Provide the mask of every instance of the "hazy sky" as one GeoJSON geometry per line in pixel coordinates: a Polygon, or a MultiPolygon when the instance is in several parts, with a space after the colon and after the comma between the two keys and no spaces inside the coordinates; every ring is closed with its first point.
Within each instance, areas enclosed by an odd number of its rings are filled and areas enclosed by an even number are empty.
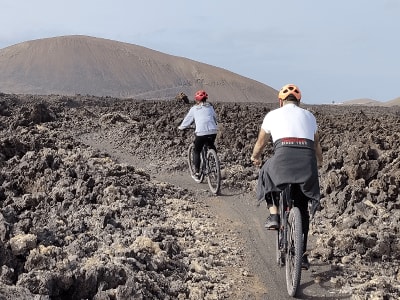
{"type": "Polygon", "coordinates": [[[380,101],[388,101],[400,96],[400,0],[250,0],[246,1],[240,0],[81,0],[1,0],[0,6],[2,13],[0,20],[0,49],[29,40],[66,35],[85,35],[109,39],[143,46],[165,53],[184,57],[226,69],[238,74],[258,81],[277,89],[287,83],[297,83],[303,94],[303,101],[307,103],[329,103],[361,98],[368,98],[380,101]]]}

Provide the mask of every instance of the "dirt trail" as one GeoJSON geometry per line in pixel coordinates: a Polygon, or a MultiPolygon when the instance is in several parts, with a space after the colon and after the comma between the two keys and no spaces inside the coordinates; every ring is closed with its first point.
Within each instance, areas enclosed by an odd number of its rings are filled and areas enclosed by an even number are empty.
{"type": "MultiPolygon", "coordinates": [[[[207,182],[196,184],[186,172],[170,172],[158,169],[156,161],[139,160],[114,146],[112,141],[93,139],[88,134],[81,140],[89,145],[107,152],[115,159],[121,163],[129,164],[144,169],[155,180],[170,183],[187,189],[195,194],[199,201],[203,202],[216,219],[225,229],[227,238],[239,237],[239,245],[243,250],[247,273],[245,277],[232,274],[233,277],[241,278],[237,284],[243,298],[261,300],[292,299],[286,292],[285,270],[277,266],[275,259],[275,231],[266,231],[263,225],[268,212],[263,204],[259,205],[255,198],[255,193],[249,192],[236,191],[231,189],[222,188],[220,196],[213,196],[208,190],[207,182]]],[[[300,299],[351,299],[345,295],[338,295],[326,278],[330,278],[330,266],[311,261],[311,269],[302,272],[300,299]]],[[[310,247],[312,247],[314,238],[310,236],[310,247]]],[[[239,270],[232,270],[233,274],[239,270]]]]}
{"type": "MultiPolygon", "coordinates": [[[[284,269],[278,267],[275,261],[275,232],[265,230],[264,225],[265,218],[268,214],[267,208],[262,203],[259,207],[254,193],[239,193],[235,191],[227,189],[223,189],[220,196],[214,197],[204,192],[202,200],[208,205],[215,216],[215,220],[218,220],[226,229],[227,234],[232,233],[236,233],[241,239],[241,243],[245,253],[248,253],[246,259],[250,273],[248,279],[243,288],[248,290],[249,299],[291,299],[286,292],[286,282],[284,269]]],[[[329,282],[323,282],[324,273],[329,273],[330,265],[314,265],[307,271],[303,271],[302,276],[301,292],[298,298],[305,299],[349,299],[349,297],[337,297],[329,282]]],[[[155,177],[160,180],[165,180],[174,184],[182,186],[194,191],[199,189],[199,185],[191,181],[191,178],[185,174],[179,173],[173,174],[159,174],[155,177]]],[[[207,184],[201,184],[200,189],[207,189],[207,184]]]]}

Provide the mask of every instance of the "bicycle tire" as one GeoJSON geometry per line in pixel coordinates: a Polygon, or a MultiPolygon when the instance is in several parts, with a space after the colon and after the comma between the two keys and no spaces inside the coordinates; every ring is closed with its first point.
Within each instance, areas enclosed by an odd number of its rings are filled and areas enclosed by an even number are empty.
{"type": "Polygon", "coordinates": [[[193,162],[193,158],[194,144],[190,144],[188,149],[188,153],[187,160],[189,171],[191,176],[196,183],[200,183],[203,181],[204,177],[204,173],[202,172],[202,168],[200,168],[200,175],[199,179],[197,179],[193,176],[195,175],[195,170],[193,162]]]}
{"type": "Polygon", "coordinates": [[[220,165],[218,157],[216,151],[213,149],[209,149],[207,153],[207,168],[208,172],[207,177],[208,184],[211,191],[214,195],[218,195],[220,191],[221,185],[221,176],[220,165]]]}
{"type": "Polygon", "coordinates": [[[296,295],[298,288],[300,284],[301,276],[301,268],[303,249],[303,241],[302,222],[301,213],[298,207],[292,207],[289,213],[287,224],[287,238],[288,246],[286,256],[286,276],[287,288],[288,294],[292,297],[296,295]]]}

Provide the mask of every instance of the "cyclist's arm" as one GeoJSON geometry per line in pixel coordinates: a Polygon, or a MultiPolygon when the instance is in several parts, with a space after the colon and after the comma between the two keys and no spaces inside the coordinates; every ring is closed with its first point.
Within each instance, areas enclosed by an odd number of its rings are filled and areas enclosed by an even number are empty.
{"type": "Polygon", "coordinates": [[[322,148],[320,144],[320,140],[318,132],[314,134],[314,140],[315,150],[317,161],[318,167],[322,167],[323,162],[322,149],[322,148]]]}
{"type": "Polygon", "coordinates": [[[269,133],[267,133],[264,129],[260,129],[260,131],[257,140],[253,149],[253,154],[252,152],[251,161],[252,159],[254,165],[259,166],[261,166],[262,161],[261,160],[261,155],[263,150],[270,138],[271,137],[269,133]]]}
{"type": "Polygon", "coordinates": [[[218,120],[217,115],[213,107],[213,118],[215,122],[216,126],[218,124],[218,120]]]}
{"type": "Polygon", "coordinates": [[[193,115],[192,110],[190,110],[183,120],[179,127],[177,128],[181,130],[188,128],[191,124],[192,124],[194,120],[194,116],[193,115]]]}

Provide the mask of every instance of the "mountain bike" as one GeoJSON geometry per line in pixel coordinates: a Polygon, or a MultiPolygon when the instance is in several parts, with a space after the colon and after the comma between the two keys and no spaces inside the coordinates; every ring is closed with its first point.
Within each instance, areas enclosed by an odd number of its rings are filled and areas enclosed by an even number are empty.
{"type": "Polygon", "coordinates": [[[204,178],[207,177],[208,185],[211,191],[214,195],[218,195],[220,191],[221,185],[221,176],[220,163],[218,157],[217,152],[206,144],[203,146],[200,157],[200,175],[198,179],[194,178],[195,172],[195,167],[194,169],[193,159],[194,143],[191,143],[188,149],[188,154],[187,158],[188,162],[189,170],[192,177],[197,183],[203,182],[204,178]]]}
{"type": "Polygon", "coordinates": [[[292,297],[296,295],[300,284],[302,267],[303,245],[303,237],[302,216],[299,207],[295,207],[295,200],[293,196],[294,184],[289,184],[281,191],[279,198],[279,226],[276,237],[276,246],[277,262],[280,267],[285,266],[286,272],[287,293],[292,297]]]}

